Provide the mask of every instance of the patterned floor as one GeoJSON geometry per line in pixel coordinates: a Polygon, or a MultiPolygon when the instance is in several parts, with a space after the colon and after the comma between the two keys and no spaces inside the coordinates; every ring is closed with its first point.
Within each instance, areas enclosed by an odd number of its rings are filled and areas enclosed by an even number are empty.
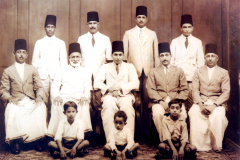
{"type": "MultiPolygon", "coordinates": [[[[197,152],[197,160],[240,160],[240,148],[230,140],[229,139],[225,140],[227,141],[226,145],[224,149],[221,153],[209,152],[210,153],[204,152],[197,152]]],[[[0,160],[49,160],[53,159],[50,155],[48,151],[40,152],[33,150],[22,151],[20,155],[14,155],[6,151],[2,150],[1,152],[0,150],[0,160]]],[[[89,153],[87,154],[82,158],[73,158],[76,160],[110,160],[110,158],[108,158],[104,157],[104,154],[101,146],[99,146],[95,148],[89,148],[89,153]]],[[[154,157],[157,150],[156,148],[148,146],[149,145],[141,145],[141,149],[138,152],[138,156],[133,159],[138,160],[148,160],[155,159],[154,157]]]]}

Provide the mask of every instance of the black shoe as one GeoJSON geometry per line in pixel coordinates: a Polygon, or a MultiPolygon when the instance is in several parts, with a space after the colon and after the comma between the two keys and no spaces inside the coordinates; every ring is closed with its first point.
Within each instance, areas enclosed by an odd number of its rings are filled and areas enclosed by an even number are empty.
{"type": "Polygon", "coordinates": [[[162,153],[161,155],[160,151],[158,151],[155,156],[156,159],[158,160],[162,158],[162,153]]]}
{"type": "Polygon", "coordinates": [[[127,151],[125,153],[127,159],[133,159],[133,155],[132,152],[130,152],[127,148],[127,151]]]}
{"type": "Polygon", "coordinates": [[[104,152],[104,156],[107,157],[111,157],[111,151],[105,149],[104,152]]]}
{"type": "Polygon", "coordinates": [[[83,157],[84,155],[84,151],[82,149],[77,151],[77,156],[79,157],[83,157]]]}
{"type": "Polygon", "coordinates": [[[36,147],[36,151],[42,152],[44,149],[43,145],[44,147],[44,142],[41,138],[39,141],[38,139],[35,143],[36,147]]]}
{"type": "Polygon", "coordinates": [[[137,150],[134,150],[132,153],[134,158],[135,157],[136,157],[138,153],[137,154],[137,150]]]}
{"type": "Polygon", "coordinates": [[[54,159],[57,159],[61,157],[60,154],[60,152],[56,151],[54,151],[53,155],[52,155],[54,159]]]}
{"type": "Polygon", "coordinates": [[[111,152],[111,157],[110,155],[111,159],[112,160],[116,160],[116,156],[117,156],[116,152],[112,151],[114,152],[111,152]]]}
{"type": "Polygon", "coordinates": [[[19,143],[15,143],[12,148],[12,153],[15,154],[20,154],[20,147],[19,143]]]}

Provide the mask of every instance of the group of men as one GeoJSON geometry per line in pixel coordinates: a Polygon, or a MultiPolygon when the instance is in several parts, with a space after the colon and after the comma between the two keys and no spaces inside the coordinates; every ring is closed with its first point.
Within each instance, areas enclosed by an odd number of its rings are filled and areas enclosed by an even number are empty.
{"type": "Polygon", "coordinates": [[[230,84],[228,72],[217,65],[218,58],[217,45],[207,43],[204,56],[202,42],[191,34],[194,28],[191,15],[181,15],[181,27],[182,35],[173,40],[171,44],[165,42],[158,44],[157,34],[146,27],[148,19],[146,6],[137,6],[136,11],[136,27],[125,32],[123,41],[116,41],[111,44],[110,39],[98,31],[99,23],[98,12],[87,12],[87,24],[89,28],[89,32],[79,37],[78,42],[69,45],[69,56],[67,56],[65,42],[54,36],[56,25],[56,16],[47,14],[45,25],[46,36],[36,42],[33,53],[32,66],[24,63],[28,55],[26,41],[21,39],[15,41],[15,63],[3,71],[0,89],[1,98],[6,104],[5,118],[6,130],[6,141],[13,147],[13,153],[20,153],[19,143],[37,141],[37,149],[41,151],[42,138],[46,135],[54,138],[59,121],[65,118],[63,112],[63,104],[70,100],[78,104],[78,113],[76,117],[82,120],[85,124],[85,132],[93,131],[89,112],[90,96],[90,90],[100,89],[102,94],[102,109],[101,113],[106,139],[108,143],[110,129],[114,127],[113,120],[115,112],[122,109],[127,115],[127,126],[134,136],[135,112],[133,105],[135,100],[131,90],[140,89],[144,112],[143,115],[144,125],[148,126],[150,111],[152,112],[153,120],[159,134],[160,141],[162,141],[162,118],[168,110],[168,102],[172,99],[180,99],[185,103],[181,114],[185,120],[187,115],[186,105],[192,104],[186,101],[194,103],[189,112],[190,122],[190,143],[196,146],[198,151],[210,150],[221,151],[224,133],[228,123],[225,115],[230,91],[230,84]],[[47,129],[46,120],[47,116],[45,104],[51,107],[51,118],[47,129]],[[127,59],[127,63],[122,61],[127,59]]]}

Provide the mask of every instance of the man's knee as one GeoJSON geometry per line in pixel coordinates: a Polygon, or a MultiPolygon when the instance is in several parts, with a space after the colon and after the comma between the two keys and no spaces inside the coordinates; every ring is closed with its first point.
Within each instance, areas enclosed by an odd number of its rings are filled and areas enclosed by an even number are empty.
{"type": "Polygon", "coordinates": [[[190,108],[189,112],[189,116],[193,116],[197,114],[198,113],[200,113],[200,107],[196,104],[195,104],[190,108]]]}
{"type": "Polygon", "coordinates": [[[53,147],[58,144],[54,141],[50,141],[48,144],[48,147],[53,147]]]}
{"type": "Polygon", "coordinates": [[[154,117],[158,118],[164,115],[165,111],[163,107],[161,105],[157,104],[156,104],[152,106],[152,110],[153,118],[156,118],[154,117]]]}

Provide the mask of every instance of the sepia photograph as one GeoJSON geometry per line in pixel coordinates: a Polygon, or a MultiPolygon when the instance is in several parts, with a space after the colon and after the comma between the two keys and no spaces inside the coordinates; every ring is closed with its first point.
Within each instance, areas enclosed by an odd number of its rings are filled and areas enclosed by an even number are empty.
{"type": "Polygon", "coordinates": [[[49,160],[53,159],[118,160],[134,159],[139,160],[240,160],[240,10],[240,0],[234,0],[0,0],[0,160],[49,160]]]}

